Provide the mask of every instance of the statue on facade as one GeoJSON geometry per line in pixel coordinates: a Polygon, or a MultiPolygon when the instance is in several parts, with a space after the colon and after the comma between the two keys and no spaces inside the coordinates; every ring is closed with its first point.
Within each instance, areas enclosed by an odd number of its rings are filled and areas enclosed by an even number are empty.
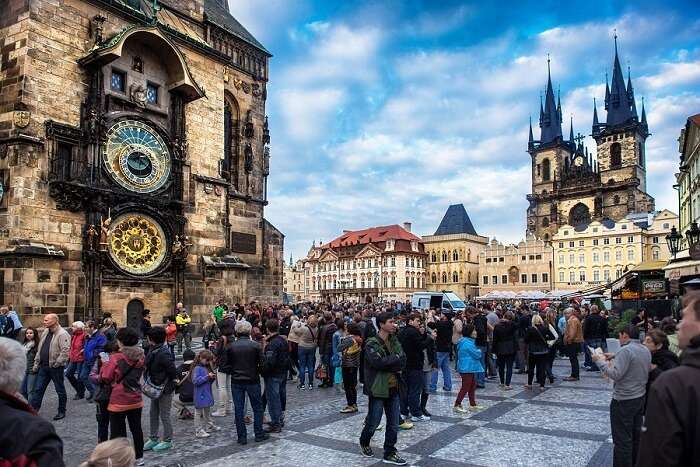
{"type": "Polygon", "coordinates": [[[108,248],[108,240],[109,228],[111,224],[112,220],[110,215],[108,214],[108,218],[103,221],[101,217],[101,227],[99,244],[100,248],[100,251],[106,252],[108,248]]]}
{"type": "Polygon", "coordinates": [[[97,232],[95,227],[92,223],[87,230],[87,244],[90,251],[94,251],[95,245],[95,240],[97,236],[97,232]]]}

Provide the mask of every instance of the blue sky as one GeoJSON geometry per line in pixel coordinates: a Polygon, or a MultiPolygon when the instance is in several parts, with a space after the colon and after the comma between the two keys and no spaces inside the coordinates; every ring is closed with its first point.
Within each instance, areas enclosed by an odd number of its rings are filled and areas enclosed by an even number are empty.
{"type": "MultiPolygon", "coordinates": [[[[553,83],[561,89],[565,135],[573,115],[575,132],[590,135],[594,96],[602,119],[605,73],[612,73],[613,31],[617,29],[622,67],[630,66],[639,110],[644,95],[652,137],[647,140],[648,190],[657,199],[657,207],[678,211],[673,178],[678,159],[678,136],[687,116],[700,112],[700,2],[694,1],[502,1],[494,2],[230,0],[231,12],[272,52],[267,108],[272,132],[271,169],[266,217],[286,234],[285,256],[304,257],[313,240],[329,241],[346,230],[411,221],[416,234],[432,234],[449,204],[463,202],[479,234],[515,242],[524,236],[526,200],[530,187],[530,158],[526,152],[529,115],[537,122],[540,94],[546,83],[546,58],[550,53],[553,83]]],[[[591,138],[587,138],[589,150],[596,150],[591,138]]]]}

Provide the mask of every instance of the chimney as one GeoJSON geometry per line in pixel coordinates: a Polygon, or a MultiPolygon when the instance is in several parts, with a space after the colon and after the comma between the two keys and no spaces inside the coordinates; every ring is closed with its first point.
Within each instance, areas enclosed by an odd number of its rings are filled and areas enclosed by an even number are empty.
{"type": "Polygon", "coordinates": [[[403,225],[403,227],[406,231],[411,232],[411,228],[412,224],[411,222],[404,222],[403,225]]]}

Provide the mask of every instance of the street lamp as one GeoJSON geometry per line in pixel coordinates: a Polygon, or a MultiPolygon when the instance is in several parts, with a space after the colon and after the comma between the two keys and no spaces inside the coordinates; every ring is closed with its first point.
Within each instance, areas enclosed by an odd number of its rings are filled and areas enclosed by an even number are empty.
{"type": "Polygon", "coordinates": [[[692,222],[691,227],[685,234],[687,240],[690,248],[692,247],[700,241],[700,229],[696,221],[692,222]]]}
{"type": "Polygon", "coordinates": [[[680,242],[682,239],[682,235],[679,234],[675,226],[671,230],[670,234],[665,237],[669,250],[673,257],[675,259],[680,247],[680,242]]]}

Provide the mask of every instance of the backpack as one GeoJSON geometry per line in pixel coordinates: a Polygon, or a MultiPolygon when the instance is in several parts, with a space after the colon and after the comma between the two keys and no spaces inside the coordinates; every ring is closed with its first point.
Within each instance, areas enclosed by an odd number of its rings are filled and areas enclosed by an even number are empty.
{"type": "Polygon", "coordinates": [[[13,337],[14,324],[8,315],[0,315],[0,336],[7,337],[13,337]]]}

